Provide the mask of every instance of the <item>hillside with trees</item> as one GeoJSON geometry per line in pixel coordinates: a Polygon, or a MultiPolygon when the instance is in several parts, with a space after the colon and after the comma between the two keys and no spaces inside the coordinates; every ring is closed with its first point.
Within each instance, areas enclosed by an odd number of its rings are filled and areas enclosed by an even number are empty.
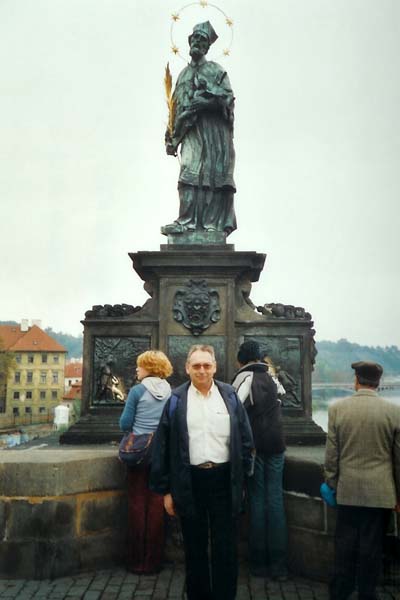
{"type": "Polygon", "coordinates": [[[354,377],[354,372],[351,368],[351,363],[363,360],[373,361],[381,364],[384,370],[384,377],[389,378],[400,377],[400,349],[396,346],[364,346],[352,343],[345,339],[341,339],[337,342],[325,341],[318,341],[317,346],[318,353],[316,360],[313,376],[313,382],[351,382],[354,377]]]}
{"type": "Polygon", "coordinates": [[[55,332],[51,327],[47,327],[44,331],[58,342],[65,347],[68,352],[68,359],[82,357],[83,351],[83,336],[75,336],[61,332],[55,332]]]}

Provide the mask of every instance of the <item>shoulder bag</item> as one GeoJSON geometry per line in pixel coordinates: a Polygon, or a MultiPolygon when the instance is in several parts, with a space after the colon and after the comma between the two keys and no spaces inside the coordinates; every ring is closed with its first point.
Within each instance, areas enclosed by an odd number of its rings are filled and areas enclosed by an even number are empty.
{"type": "Polygon", "coordinates": [[[154,432],[142,434],[135,434],[132,432],[124,434],[119,446],[119,460],[124,463],[129,467],[146,466],[150,463],[152,442],[154,437],[154,432]]]}

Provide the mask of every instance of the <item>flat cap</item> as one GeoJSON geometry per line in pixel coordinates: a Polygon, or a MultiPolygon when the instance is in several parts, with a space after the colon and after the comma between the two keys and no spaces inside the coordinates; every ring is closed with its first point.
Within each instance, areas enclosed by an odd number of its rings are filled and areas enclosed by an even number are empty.
{"type": "Polygon", "coordinates": [[[355,370],[356,374],[369,380],[378,382],[381,377],[383,373],[383,369],[381,365],[377,363],[370,361],[361,361],[357,362],[351,363],[351,367],[355,370]]]}

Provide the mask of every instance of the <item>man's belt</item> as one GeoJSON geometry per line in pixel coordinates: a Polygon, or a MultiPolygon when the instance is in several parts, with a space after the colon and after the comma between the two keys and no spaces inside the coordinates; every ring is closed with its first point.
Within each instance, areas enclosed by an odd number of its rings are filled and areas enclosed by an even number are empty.
{"type": "Polygon", "coordinates": [[[209,461],[196,465],[192,465],[196,468],[203,469],[209,469],[216,468],[228,465],[230,463],[226,462],[222,463],[217,463],[210,461],[209,461]]]}

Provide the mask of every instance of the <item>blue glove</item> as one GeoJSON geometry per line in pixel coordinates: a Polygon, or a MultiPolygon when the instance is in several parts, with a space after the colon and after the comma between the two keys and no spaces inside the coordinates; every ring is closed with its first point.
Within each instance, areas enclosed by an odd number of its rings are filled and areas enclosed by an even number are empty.
{"type": "Polygon", "coordinates": [[[332,507],[336,507],[337,503],[336,498],[336,491],[332,488],[326,483],[325,482],[321,484],[320,489],[320,493],[322,498],[326,503],[327,504],[332,507]]]}

